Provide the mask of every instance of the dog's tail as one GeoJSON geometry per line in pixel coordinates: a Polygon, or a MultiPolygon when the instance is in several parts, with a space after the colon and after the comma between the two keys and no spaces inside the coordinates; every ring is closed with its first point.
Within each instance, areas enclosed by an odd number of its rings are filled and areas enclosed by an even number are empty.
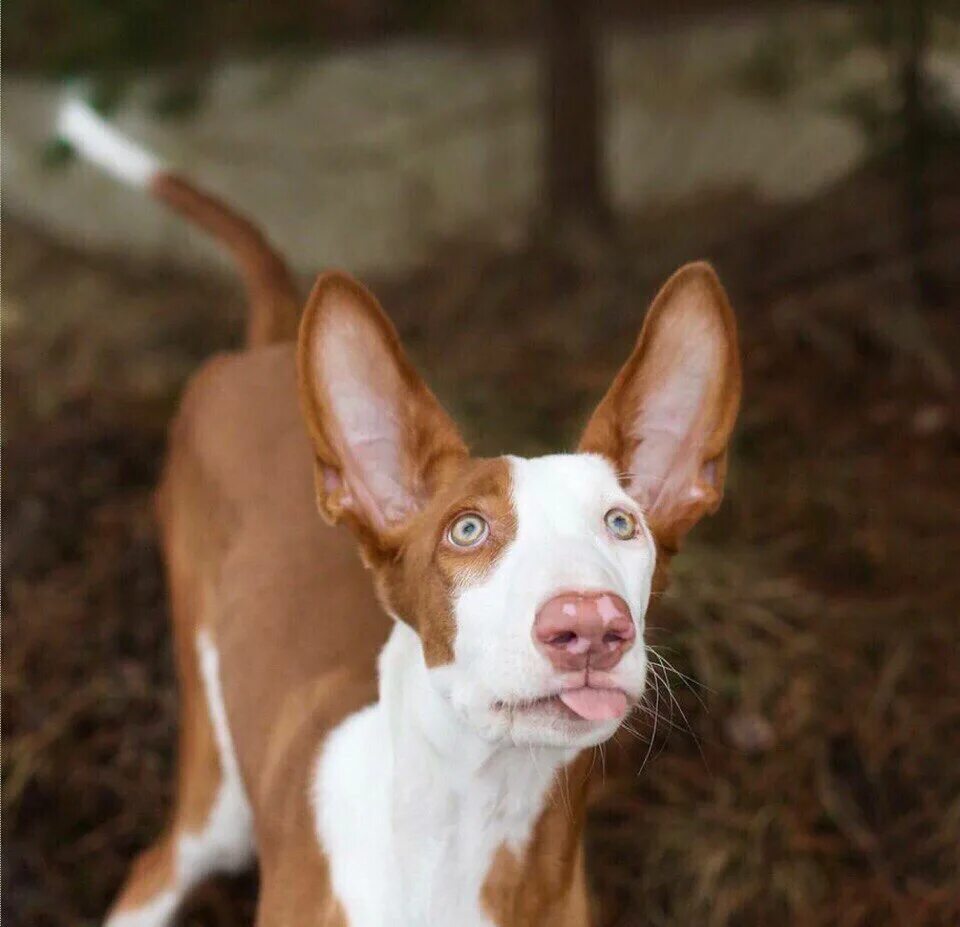
{"type": "Polygon", "coordinates": [[[179,174],[166,170],[156,157],[120,134],[82,101],[71,97],[61,107],[57,126],[60,136],[72,145],[80,155],[120,181],[142,189],[206,231],[226,248],[234,258],[244,279],[249,301],[246,337],[248,345],[261,345],[295,338],[301,302],[293,276],[285,261],[253,223],[179,174]]]}

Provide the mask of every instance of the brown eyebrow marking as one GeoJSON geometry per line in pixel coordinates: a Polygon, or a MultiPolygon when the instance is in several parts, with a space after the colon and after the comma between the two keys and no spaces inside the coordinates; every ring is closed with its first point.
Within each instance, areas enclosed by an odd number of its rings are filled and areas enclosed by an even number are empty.
{"type": "Polygon", "coordinates": [[[417,629],[422,641],[425,660],[430,667],[452,662],[456,627],[453,600],[462,590],[483,581],[517,535],[517,517],[512,496],[512,471],[508,460],[502,457],[466,461],[462,469],[438,495],[411,527],[401,561],[384,575],[384,592],[400,616],[417,616],[417,629]],[[453,518],[475,510],[489,522],[490,533],[486,541],[477,547],[452,549],[445,541],[445,532],[453,518]]]}

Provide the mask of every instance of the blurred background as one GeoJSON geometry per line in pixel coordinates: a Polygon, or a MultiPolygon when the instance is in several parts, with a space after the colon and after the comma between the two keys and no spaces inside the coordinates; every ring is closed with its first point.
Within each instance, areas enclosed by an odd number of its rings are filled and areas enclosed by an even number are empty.
{"type": "MultiPolygon", "coordinates": [[[[724,507],[677,558],[671,591],[653,607],[650,640],[664,659],[658,721],[624,740],[589,828],[588,857],[603,927],[949,926],[960,923],[960,442],[960,7],[949,0],[810,3],[526,0],[21,0],[4,8],[3,237],[4,432],[4,919],[12,927],[97,924],[133,855],[161,828],[171,794],[176,699],[151,501],[167,424],[185,379],[206,356],[238,344],[243,312],[241,288],[214,247],[159,207],[79,164],[50,136],[53,112],[67,80],[135,138],[260,221],[308,284],[316,270],[338,264],[361,276],[379,294],[425,374],[483,452],[537,453],[568,446],[629,349],[655,288],[684,260],[710,258],[729,288],[742,326],[746,394],[724,507]]],[[[243,880],[204,888],[183,921],[195,925],[249,924],[254,885],[243,880]]]]}

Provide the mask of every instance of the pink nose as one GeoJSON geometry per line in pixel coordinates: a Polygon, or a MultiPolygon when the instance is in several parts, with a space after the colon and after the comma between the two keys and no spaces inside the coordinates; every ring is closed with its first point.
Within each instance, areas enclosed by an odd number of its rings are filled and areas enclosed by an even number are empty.
{"type": "Polygon", "coordinates": [[[536,646],[551,662],[559,671],[573,671],[585,669],[609,670],[616,665],[633,644],[635,637],[635,630],[629,607],[621,597],[611,592],[594,593],[565,593],[550,599],[540,608],[535,620],[533,634],[536,646]]]}

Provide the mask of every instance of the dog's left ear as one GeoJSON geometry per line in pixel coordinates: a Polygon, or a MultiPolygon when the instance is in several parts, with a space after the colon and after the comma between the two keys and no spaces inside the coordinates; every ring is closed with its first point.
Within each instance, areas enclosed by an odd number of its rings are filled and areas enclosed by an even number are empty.
{"type": "Polygon", "coordinates": [[[298,366],[302,409],[314,449],[317,498],[320,511],[331,523],[344,522],[353,530],[369,560],[390,553],[394,531],[409,521],[468,455],[459,432],[407,358],[395,329],[372,294],[348,275],[332,271],[319,276],[302,317],[298,349],[298,366]]]}
{"type": "Polygon", "coordinates": [[[703,262],[684,266],[670,278],[652,303],[633,352],[588,423],[578,449],[608,457],[621,474],[624,486],[643,508],[656,539],[668,553],[676,550],[688,530],[704,515],[713,513],[721,501],[726,469],[727,449],[741,397],[741,375],[735,320],[725,292],[712,268],[703,262]]]}

